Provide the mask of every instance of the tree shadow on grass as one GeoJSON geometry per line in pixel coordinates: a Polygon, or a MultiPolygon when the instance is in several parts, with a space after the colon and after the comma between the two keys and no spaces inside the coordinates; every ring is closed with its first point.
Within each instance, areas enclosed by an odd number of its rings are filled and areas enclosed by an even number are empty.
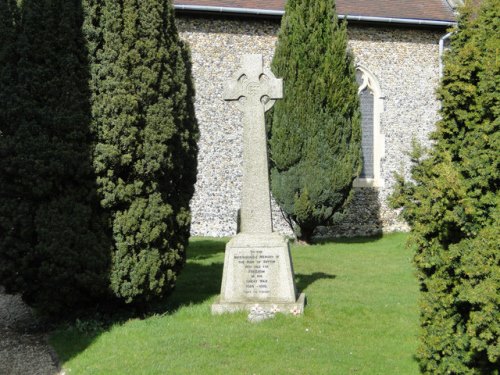
{"type": "Polygon", "coordinates": [[[107,313],[98,313],[74,322],[57,330],[50,341],[57,351],[60,361],[64,363],[77,356],[81,353],[103,334],[114,326],[119,326],[132,319],[146,319],[153,316],[164,315],[171,315],[184,306],[189,306],[203,303],[219,293],[222,276],[223,264],[219,262],[205,265],[196,263],[187,263],[180,275],[176,286],[171,294],[162,299],[151,304],[146,308],[134,308],[130,306],[126,306],[107,313]]]}
{"type": "Polygon", "coordinates": [[[179,276],[174,290],[167,296],[147,306],[112,306],[109,310],[97,312],[90,312],[84,317],[59,328],[52,336],[51,343],[56,349],[60,360],[64,363],[77,356],[88,347],[103,334],[114,326],[122,325],[131,319],[145,319],[156,315],[171,315],[184,306],[201,304],[219,294],[222,277],[223,264],[220,254],[224,253],[226,241],[222,239],[197,239],[190,242],[187,252],[188,256],[187,262],[179,276]]]}
{"type": "Polygon", "coordinates": [[[318,244],[322,245],[332,243],[345,244],[360,243],[360,244],[364,243],[368,243],[375,242],[383,238],[383,233],[365,237],[345,237],[327,238],[329,237],[319,239],[313,242],[314,244],[318,244]]]}
{"type": "Polygon", "coordinates": [[[154,307],[155,311],[159,312],[163,309],[163,313],[173,313],[181,307],[202,303],[219,293],[221,284],[223,267],[222,258],[225,250],[226,240],[222,239],[197,239],[190,242],[187,252],[187,263],[180,275],[173,293],[160,302],[154,307]],[[207,264],[198,263],[201,261],[206,261],[212,258],[212,262],[207,264]]]}
{"type": "MultiPolygon", "coordinates": [[[[113,326],[120,325],[133,318],[145,319],[155,315],[171,315],[183,307],[203,303],[220,293],[223,267],[222,263],[218,262],[205,265],[196,263],[188,263],[180,275],[176,288],[171,295],[153,305],[140,316],[129,312],[118,312],[112,316],[101,320],[91,320],[77,322],[66,329],[58,331],[50,342],[57,350],[60,359],[63,363],[80,354],[104,333],[113,326]]],[[[326,279],[335,279],[337,276],[321,272],[315,272],[311,274],[295,274],[297,289],[303,291],[316,281],[326,279]]],[[[207,314],[211,313],[207,309],[207,314]]]]}
{"type": "MultiPolygon", "coordinates": [[[[171,294],[163,299],[149,306],[147,310],[137,311],[124,310],[114,312],[107,316],[99,316],[74,323],[64,329],[59,330],[53,337],[51,344],[55,346],[62,362],[66,362],[80,354],[104,333],[113,326],[120,325],[131,319],[144,319],[156,315],[172,315],[185,306],[201,304],[211,299],[220,292],[223,268],[222,258],[217,254],[223,253],[226,241],[222,240],[207,240],[194,240],[190,245],[188,251],[188,262],[180,275],[175,288],[171,294]],[[213,262],[206,261],[213,256],[213,262]]],[[[297,289],[303,291],[316,281],[326,279],[335,279],[337,276],[321,272],[315,272],[311,274],[295,274],[297,289]]],[[[207,314],[211,313],[207,309],[207,314]]]]}
{"type": "Polygon", "coordinates": [[[227,240],[225,239],[197,239],[190,242],[187,252],[187,256],[188,260],[202,260],[210,258],[219,253],[224,253],[227,240]]]}
{"type": "Polygon", "coordinates": [[[171,314],[175,313],[180,307],[201,304],[220,293],[223,267],[223,263],[212,263],[207,265],[203,265],[195,263],[189,263],[185,268],[180,276],[175,289],[172,294],[163,301],[158,302],[154,308],[156,313],[171,314]]]}
{"type": "Polygon", "coordinates": [[[303,291],[309,287],[310,285],[319,280],[326,279],[335,279],[336,275],[327,274],[323,272],[315,272],[311,274],[295,274],[295,278],[296,286],[299,291],[303,291]]]}

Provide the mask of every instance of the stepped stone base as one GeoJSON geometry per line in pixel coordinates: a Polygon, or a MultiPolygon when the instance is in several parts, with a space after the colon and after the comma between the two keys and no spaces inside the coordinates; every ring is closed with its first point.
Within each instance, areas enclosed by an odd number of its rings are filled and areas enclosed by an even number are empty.
{"type": "Polygon", "coordinates": [[[227,313],[232,313],[240,311],[251,311],[252,309],[257,307],[265,311],[276,313],[302,315],[307,301],[304,293],[301,293],[295,303],[246,303],[242,302],[238,303],[225,303],[220,301],[220,296],[211,307],[212,314],[217,315],[227,313]]]}
{"type": "Polygon", "coordinates": [[[305,294],[297,295],[293,275],[293,268],[290,255],[288,240],[284,237],[276,233],[264,234],[248,234],[240,233],[229,242],[226,247],[221,293],[218,299],[212,306],[212,314],[218,314],[251,309],[257,305],[262,309],[276,312],[302,314],[304,309],[305,301],[305,294]]]}

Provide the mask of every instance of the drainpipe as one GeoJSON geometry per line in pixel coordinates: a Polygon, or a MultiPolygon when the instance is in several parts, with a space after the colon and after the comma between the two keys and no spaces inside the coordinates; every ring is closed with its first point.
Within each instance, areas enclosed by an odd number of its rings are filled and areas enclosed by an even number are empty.
{"type": "Polygon", "coordinates": [[[443,75],[443,61],[444,49],[444,45],[445,41],[449,39],[454,33],[454,31],[452,31],[443,36],[439,41],[439,76],[440,80],[442,79],[443,75]]]}

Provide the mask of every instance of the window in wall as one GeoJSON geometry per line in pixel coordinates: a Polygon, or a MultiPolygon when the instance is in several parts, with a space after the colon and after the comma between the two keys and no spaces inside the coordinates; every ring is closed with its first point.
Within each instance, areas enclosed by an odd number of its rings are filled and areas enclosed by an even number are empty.
{"type": "Polygon", "coordinates": [[[383,97],[378,83],[374,76],[363,66],[357,66],[356,71],[356,78],[359,85],[358,93],[360,97],[361,112],[363,167],[360,176],[354,181],[354,186],[361,187],[378,187],[383,186],[383,180],[381,176],[380,166],[381,160],[384,155],[384,150],[385,142],[384,137],[380,132],[380,114],[383,109],[383,97]]]}

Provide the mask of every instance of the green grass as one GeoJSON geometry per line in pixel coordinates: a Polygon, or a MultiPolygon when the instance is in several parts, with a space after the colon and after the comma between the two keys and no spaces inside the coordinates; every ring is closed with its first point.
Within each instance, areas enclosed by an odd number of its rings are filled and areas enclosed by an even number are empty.
{"type": "Polygon", "coordinates": [[[190,245],[188,262],[178,282],[178,287],[164,307],[166,312],[144,319],[134,319],[114,324],[108,329],[92,334],[84,334],[74,327],[60,329],[53,334],[50,340],[69,374],[329,374],[418,374],[418,366],[413,357],[417,343],[418,318],[417,299],[418,290],[411,263],[412,251],[405,246],[406,234],[392,234],[379,239],[341,240],[307,247],[293,246],[292,253],[298,288],[306,293],[309,302],[303,317],[282,316],[256,324],[247,323],[245,313],[216,316],[210,315],[210,306],[220,288],[225,241],[215,239],[194,239],[190,245]]]}

